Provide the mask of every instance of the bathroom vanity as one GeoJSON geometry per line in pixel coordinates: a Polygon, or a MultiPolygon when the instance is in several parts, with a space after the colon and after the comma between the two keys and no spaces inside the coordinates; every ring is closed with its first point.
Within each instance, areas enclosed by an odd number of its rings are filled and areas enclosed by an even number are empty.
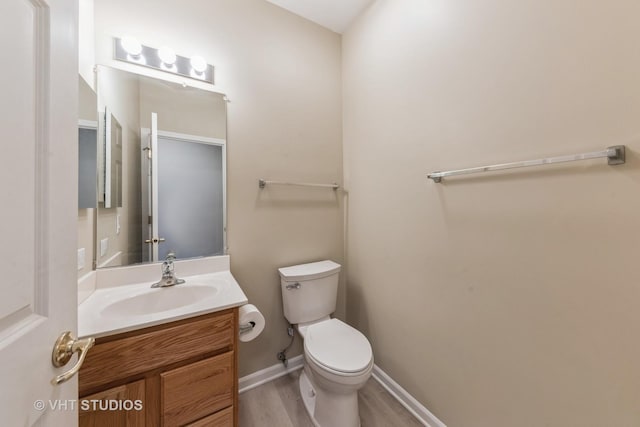
{"type": "Polygon", "coordinates": [[[238,327],[239,307],[248,301],[228,269],[228,257],[224,256],[205,261],[185,261],[178,264],[178,270],[185,272],[186,283],[168,288],[151,288],[153,274],[157,276],[158,265],[150,265],[98,271],[97,286],[79,306],[79,338],[93,336],[97,342],[89,351],[79,373],[79,426],[145,426],[152,427],[188,426],[192,427],[237,426],[238,377],[237,373],[238,327]],[[126,279],[137,283],[121,283],[126,279]]]}
{"type": "Polygon", "coordinates": [[[96,339],[96,345],[90,351],[79,373],[79,397],[90,401],[89,409],[80,408],[80,426],[237,426],[237,340],[238,308],[233,308],[219,312],[107,337],[96,339]],[[132,409],[126,407],[121,410],[103,410],[108,400],[120,403],[133,402],[128,406],[137,405],[132,409]],[[92,408],[94,400],[105,401],[102,407],[92,408]]]}

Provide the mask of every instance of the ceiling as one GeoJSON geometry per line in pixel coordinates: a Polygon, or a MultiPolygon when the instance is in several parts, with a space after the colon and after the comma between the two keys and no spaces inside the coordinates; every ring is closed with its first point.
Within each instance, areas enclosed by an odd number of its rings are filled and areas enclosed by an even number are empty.
{"type": "Polygon", "coordinates": [[[373,3],[374,0],[266,0],[272,3],[338,33],[343,33],[349,25],[369,4],[373,3]]]}

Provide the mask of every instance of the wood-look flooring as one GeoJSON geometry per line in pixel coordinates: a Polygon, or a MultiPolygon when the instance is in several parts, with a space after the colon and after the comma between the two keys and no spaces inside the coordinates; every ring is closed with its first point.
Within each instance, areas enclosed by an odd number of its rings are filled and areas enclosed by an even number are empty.
{"type": "MultiPolygon", "coordinates": [[[[314,427],[307,414],[299,392],[298,379],[301,369],[241,394],[239,398],[239,427],[314,427]]],[[[422,425],[374,379],[370,378],[366,385],[359,392],[359,409],[362,427],[417,427],[422,425]]]]}

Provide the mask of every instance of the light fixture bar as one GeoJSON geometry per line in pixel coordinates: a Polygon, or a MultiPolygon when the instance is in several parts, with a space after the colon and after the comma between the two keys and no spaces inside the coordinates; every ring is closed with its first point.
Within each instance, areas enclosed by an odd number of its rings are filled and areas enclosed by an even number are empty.
{"type": "Polygon", "coordinates": [[[191,58],[175,55],[175,62],[172,64],[167,64],[162,61],[159,54],[159,49],[141,45],[142,48],[138,55],[127,52],[124,46],[121,38],[114,38],[114,59],[125,62],[139,65],[174,74],[189,78],[214,84],[214,67],[206,62],[203,58],[195,57],[191,58]],[[196,67],[192,66],[195,62],[196,67]]]}

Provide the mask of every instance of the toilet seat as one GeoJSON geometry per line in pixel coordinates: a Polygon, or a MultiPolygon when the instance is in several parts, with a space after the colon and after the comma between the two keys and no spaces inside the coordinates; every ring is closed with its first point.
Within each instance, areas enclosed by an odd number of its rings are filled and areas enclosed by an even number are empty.
{"type": "Polygon", "coordinates": [[[305,355],[318,365],[332,371],[348,375],[357,374],[368,369],[371,365],[372,359],[372,351],[370,343],[361,332],[337,319],[329,319],[309,326],[305,334],[304,343],[305,355]]]}

